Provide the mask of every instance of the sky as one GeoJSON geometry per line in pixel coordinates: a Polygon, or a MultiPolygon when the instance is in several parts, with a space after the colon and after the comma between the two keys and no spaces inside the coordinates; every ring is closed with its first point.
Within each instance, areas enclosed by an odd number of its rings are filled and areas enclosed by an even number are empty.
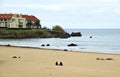
{"type": "Polygon", "coordinates": [[[51,28],[56,25],[59,25],[64,28],[75,28],[79,29],[84,28],[108,28],[106,29],[113,28],[120,28],[120,0],[23,0],[25,1],[19,0],[0,0],[0,13],[7,13],[24,14],[33,15],[37,17],[41,20],[41,23],[42,27],[46,27],[51,28]]]}

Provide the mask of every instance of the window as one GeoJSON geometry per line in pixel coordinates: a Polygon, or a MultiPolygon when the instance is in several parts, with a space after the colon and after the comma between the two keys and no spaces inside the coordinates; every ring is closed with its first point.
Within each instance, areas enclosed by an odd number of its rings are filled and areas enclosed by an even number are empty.
{"type": "Polygon", "coordinates": [[[7,22],[5,22],[5,27],[7,27],[7,22]]]}
{"type": "Polygon", "coordinates": [[[7,19],[4,19],[4,21],[7,21],[7,19]]]}
{"type": "Polygon", "coordinates": [[[0,20],[3,21],[3,19],[0,20]]]}
{"type": "Polygon", "coordinates": [[[20,19],[17,21],[22,22],[23,22],[23,19],[20,19]]]}
{"type": "Polygon", "coordinates": [[[15,20],[16,19],[12,19],[13,23],[15,20]]]}
{"type": "Polygon", "coordinates": [[[23,28],[23,25],[19,25],[18,24],[19,28],[23,28]]]}

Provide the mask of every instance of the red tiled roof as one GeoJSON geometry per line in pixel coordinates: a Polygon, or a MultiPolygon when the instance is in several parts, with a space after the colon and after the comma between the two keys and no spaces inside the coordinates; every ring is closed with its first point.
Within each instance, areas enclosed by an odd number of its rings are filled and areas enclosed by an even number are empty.
{"type": "Polygon", "coordinates": [[[32,16],[28,15],[22,15],[23,18],[27,18],[25,19],[31,21],[35,21],[40,20],[34,16],[30,15],[32,16]]]}
{"type": "Polygon", "coordinates": [[[4,19],[2,18],[8,19],[12,18],[13,14],[0,14],[0,19],[4,19]]]}
{"type": "Polygon", "coordinates": [[[22,17],[27,19],[25,20],[32,21],[41,21],[39,19],[34,16],[30,15],[26,15],[18,14],[0,14],[0,19],[8,19],[12,18],[13,15],[16,15],[18,17],[22,16],[22,17]]]}

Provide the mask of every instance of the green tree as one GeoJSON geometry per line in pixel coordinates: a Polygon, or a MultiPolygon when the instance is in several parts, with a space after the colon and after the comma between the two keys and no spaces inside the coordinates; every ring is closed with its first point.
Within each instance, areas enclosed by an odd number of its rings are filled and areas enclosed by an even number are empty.
{"type": "Polygon", "coordinates": [[[28,27],[26,28],[31,28],[32,25],[33,27],[33,25],[32,21],[28,21],[26,25],[28,27]]]}
{"type": "Polygon", "coordinates": [[[33,24],[38,27],[37,28],[37,29],[40,28],[41,28],[41,26],[40,21],[37,21],[33,24]]]}
{"type": "Polygon", "coordinates": [[[57,25],[53,27],[53,30],[60,32],[65,32],[63,28],[58,25],[57,25]]]}

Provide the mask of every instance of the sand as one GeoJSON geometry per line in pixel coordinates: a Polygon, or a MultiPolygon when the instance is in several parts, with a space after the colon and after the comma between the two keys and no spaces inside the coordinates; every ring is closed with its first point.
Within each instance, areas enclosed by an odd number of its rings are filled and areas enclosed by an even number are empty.
{"type": "Polygon", "coordinates": [[[75,52],[66,51],[54,50],[39,49],[31,48],[10,47],[1,46],[0,47],[0,77],[120,77],[120,55],[109,54],[93,53],[75,52]],[[56,67],[55,62],[62,62],[63,64],[63,66],[57,66],[56,67]],[[107,58],[111,58],[115,60],[105,60],[107,58]],[[102,59],[103,60],[96,60],[96,58],[102,59]],[[18,58],[13,58],[13,56],[15,56],[18,58]]]}

